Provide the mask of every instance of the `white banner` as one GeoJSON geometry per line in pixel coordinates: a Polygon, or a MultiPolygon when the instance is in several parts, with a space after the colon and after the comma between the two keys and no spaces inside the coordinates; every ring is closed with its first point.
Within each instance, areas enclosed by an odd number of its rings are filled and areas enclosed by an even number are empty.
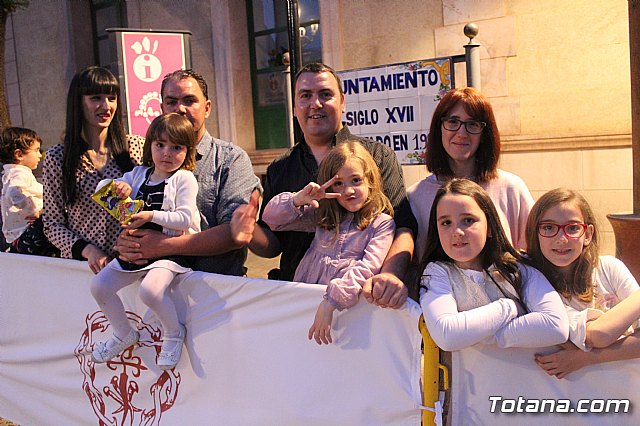
{"type": "Polygon", "coordinates": [[[91,275],[84,262],[1,253],[0,258],[0,416],[24,425],[83,425],[104,423],[110,425],[256,425],[419,425],[421,416],[420,361],[419,306],[411,301],[400,311],[376,308],[363,300],[357,306],[334,316],[334,345],[320,346],[307,340],[307,332],[324,291],[323,286],[195,273],[187,274],[172,295],[187,329],[186,350],[174,371],[162,372],[154,362],[160,346],[159,323],[137,296],[137,284],[120,291],[130,319],[141,331],[141,343],[106,365],[92,363],[89,350],[95,342],[105,340],[112,331],[87,289],[91,275]]]}
{"type": "MultiPolygon", "coordinates": [[[[320,346],[307,340],[307,332],[325,288],[321,286],[195,273],[186,275],[172,293],[182,322],[187,326],[186,349],[175,371],[162,372],[154,363],[160,348],[159,323],[136,296],[137,284],[120,292],[131,321],[141,330],[141,343],[108,364],[94,365],[87,350],[97,341],[105,340],[112,332],[87,289],[91,274],[84,262],[0,253],[0,416],[24,425],[83,425],[103,423],[109,425],[302,425],[419,425],[421,416],[419,306],[410,300],[402,310],[379,309],[363,301],[353,308],[336,314],[333,327],[334,345],[320,346]]],[[[453,354],[451,412],[454,425],[519,424],[631,425],[640,424],[640,361],[613,362],[585,368],[562,380],[549,377],[533,363],[533,354],[549,349],[500,349],[494,346],[476,345],[453,354]],[[626,414],[624,404],[615,401],[630,400],[626,414]],[[579,408],[596,412],[579,413],[579,408]]]]}
{"type": "Polygon", "coordinates": [[[452,425],[529,425],[533,426],[548,425],[640,425],[640,360],[612,362],[587,367],[570,374],[564,380],[549,376],[534,363],[534,353],[552,353],[555,348],[519,348],[501,349],[494,345],[479,344],[453,353],[452,396],[451,410],[452,414],[452,425]]]}

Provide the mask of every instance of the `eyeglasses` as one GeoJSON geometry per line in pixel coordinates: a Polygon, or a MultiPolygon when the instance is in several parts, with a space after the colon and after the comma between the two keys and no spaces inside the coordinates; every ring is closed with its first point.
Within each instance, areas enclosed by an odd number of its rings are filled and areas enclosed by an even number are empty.
{"type": "Polygon", "coordinates": [[[444,128],[449,131],[458,131],[463,124],[464,124],[466,131],[471,134],[477,134],[481,133],[486,126],[485,122],[474,120],[463,121],[456,118],[446,117],[442,117],[441,120],[444,128]]]}
{"type": "Polygon", "coordinates": [[[577,239],[583,236],[587,228],[587,225],[583,223],[569,223],[561,225],[553,223],[547,222],[543,222],[538,224],[538,234],[543,237],[548,238],[555,237],[561,229],[565,236],[572,239],[577,239]]]}

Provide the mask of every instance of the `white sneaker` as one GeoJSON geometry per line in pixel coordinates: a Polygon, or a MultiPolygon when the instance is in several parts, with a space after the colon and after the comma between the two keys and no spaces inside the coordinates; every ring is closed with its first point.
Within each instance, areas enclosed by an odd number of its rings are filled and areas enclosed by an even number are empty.
{"type": "Polygon", "coordinates": [[[163,337],[163,341],[160,354],[158,355],[157,362],[158,367],[163,370],[168,370],[174,368],[180,360],[185,337],[186,335],[186,330],[184,326],[180,325],[179,337],[163,337]]]}
{"type": "Polygon", "coordinates": [[[128,335],[122,340],[114,335],[106,342],[98,342],[95,347],[91,355],[94,362],[99,363],[104,363],[112,359],[127,348],[138,342],[140,336],[138,331],[132,329],[128,335]]]}

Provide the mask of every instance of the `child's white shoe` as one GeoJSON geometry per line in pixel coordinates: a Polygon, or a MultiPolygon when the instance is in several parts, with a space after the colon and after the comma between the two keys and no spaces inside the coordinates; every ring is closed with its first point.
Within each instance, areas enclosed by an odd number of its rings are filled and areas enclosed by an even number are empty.
{"type": "Polygon", "coordinates": [[[127,348],[139,341],[140,336],[138,331],[132,329],[128,335],[122,340],[114,335],[106,342],[98,342],[91,355],[94,362],[99,363],[103,363],[112,359],[127,348]]]}
{"type": "Polygon", "coordinates": [[[186,335],[186,330],[184,326],[180,325],[179,337],[163,337],[163,341],[160,354],[158,355],[157,362],[158,367],[163,370],[168,370],[174,368],[180,360],[185,337],[186,335]]]}

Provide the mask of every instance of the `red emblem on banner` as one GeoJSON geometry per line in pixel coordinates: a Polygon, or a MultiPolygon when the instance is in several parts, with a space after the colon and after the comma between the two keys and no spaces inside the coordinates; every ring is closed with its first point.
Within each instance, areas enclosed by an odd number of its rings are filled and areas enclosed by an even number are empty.
{"type": "Polygon", "coordinates": [[[152,359],[156,360],[161,348],[161,333],[159,329],[143,322],[141,317],[128,311],[127,318],[140,333],[140,341],[104,365],[94,363],[90,356],[96,342],[106,340],[111,333],[109,322],[102,312],[98,311],[86,317],[86,327],[74,352],[75,356],[79,363],[83,378],[82,388],[86,394],[100,425],[159,425],[162,414],[173,406],[177,397],[181,378],[175,369],[163,371],[156,369],[151,370],[143,364],[143,355],[149,355],[148,351],[152,351],[152,359]],[[144,383],[150,383],[148,390],[141,389],[144,383]],[[147,406],[143,406],[146,400],[147,406]]]}

